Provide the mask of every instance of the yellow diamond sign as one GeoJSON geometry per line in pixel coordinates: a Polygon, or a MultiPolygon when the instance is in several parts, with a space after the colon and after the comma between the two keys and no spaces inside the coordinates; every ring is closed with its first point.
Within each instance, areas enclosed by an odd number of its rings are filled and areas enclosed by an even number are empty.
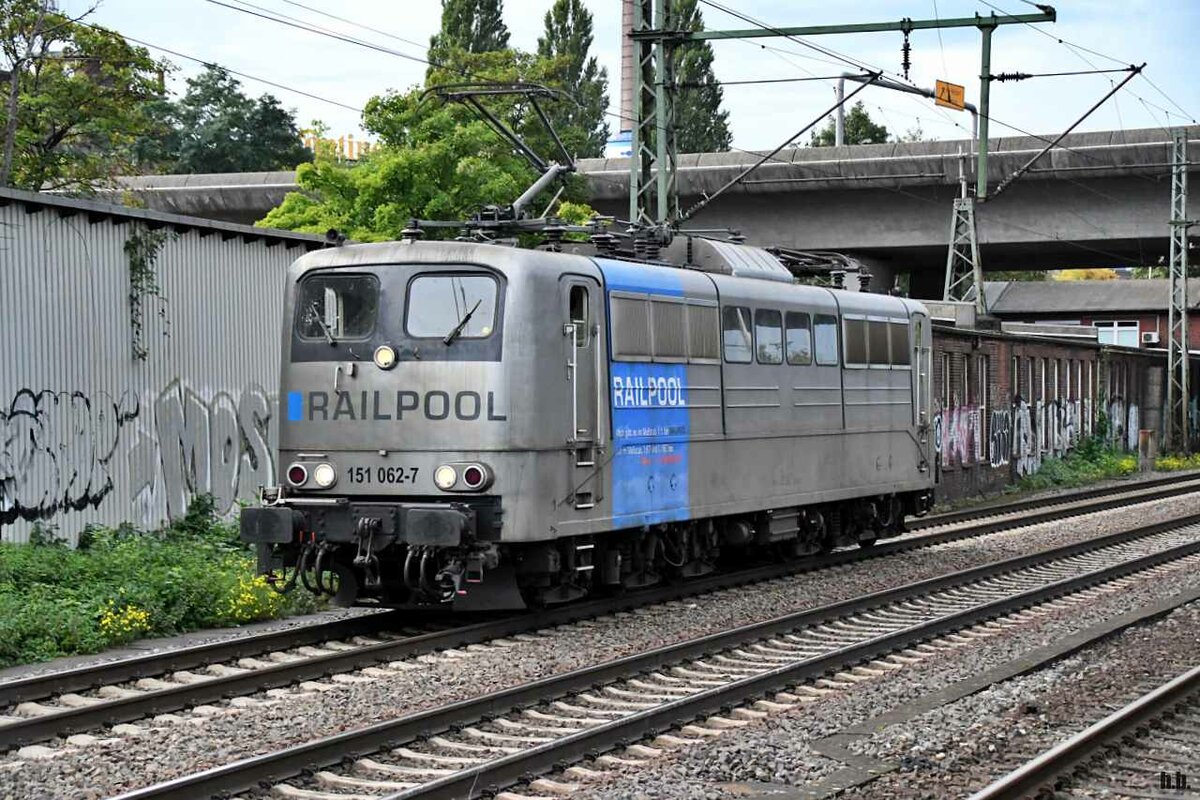
{"type": "Polygon", "coordinates": [[[951,108],[958,110],[964,110],[964,86],[954,84],[937,79],[936,84],[936,90],[935,105],[951,108]]]}

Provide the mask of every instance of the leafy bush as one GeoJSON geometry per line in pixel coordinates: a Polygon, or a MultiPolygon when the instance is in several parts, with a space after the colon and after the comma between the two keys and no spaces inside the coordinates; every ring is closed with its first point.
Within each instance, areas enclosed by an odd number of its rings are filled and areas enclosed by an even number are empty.
{"type": "Polygon", "coordinates": [[[240,624],[314,610],[317,602],[304,591],[279,596],[255,571],[254,556],[238,541],[236,525],[216,517],[210,497],[195,499],[185,516],[163,530],[150,534],[125,526],[113,529],[91,528],[81,537],[79,549],[71,549],[44,532],[29,545],[0,544],[0,666],[99,651],[144,636],[164,636],[197,629],[240,624]]]}
{"type": "Polygon", "coordinates": [[[1018,484],[1022,490],[1037,490],[1062,487],[1071,487],[1102,480],[1126,476],[1138,470],[1137,456],[1113,448],[1098,435],[1081,441],[1076,448],[1062,458],[1045,458],[1036,472],[1021,478],[1018,484]]]}
{"type": "Polygon", "coordinates": [[[1170,454],[1161,456],[1156,459],[1154,469],[1161,471],[1172,471],[1200,469],[1200,453],[1191,455],[1175,454],[1170,454]]]}

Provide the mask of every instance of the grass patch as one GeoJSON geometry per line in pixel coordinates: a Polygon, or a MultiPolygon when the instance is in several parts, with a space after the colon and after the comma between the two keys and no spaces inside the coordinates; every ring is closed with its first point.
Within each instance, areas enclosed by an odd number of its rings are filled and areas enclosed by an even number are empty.
{"type": "Polygon", "coordinates": [[[201,497],[194,500],[185,517],[157,532],[142,532],[127,526],[115,529],[88,528],[75,550],[40,533],[27,545],[0,544],[0,667],[99,651],[144,637],[165,636],[200,629],[236,625],[315,610],[317,601],[305,592],[278,595],[256,572],[254,554],[238,540],[236,523],[224,522],[214,514],[211,498],[201,497]]]}
{"type": "Polygon", "coordinates": [[[1162,471],[1170,471],[1193,470],[1200,469],[1200,453],[1191,455],[1175,454],[1171,454],[1160,456],[1155,460],[1155,470],[1162,471]]]}
{"type": "Polygon", "coordinates": [[[1020,478],[1017,485],[1020,490],[1038,490],[1074,487],[1103,480],[1124,477],[1137,472],[1138,464],[1136,455],[1112,448],[1098,436],[1080,441],[1077,447],[1062,458],[1044,458],[1037,472],[1020,478]]]}

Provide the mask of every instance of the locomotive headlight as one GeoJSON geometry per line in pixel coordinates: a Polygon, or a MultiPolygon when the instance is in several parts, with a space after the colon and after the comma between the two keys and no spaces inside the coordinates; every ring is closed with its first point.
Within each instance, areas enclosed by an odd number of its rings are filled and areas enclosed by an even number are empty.
{"type": "Polygon", "coordinates": [[[376,366],[383,370],[388,370],[395,366],[397,362],[397,355],[395,350],[391,347],[387,345],[382,345],[375,349],[373,356],[373,360],[376,366]]]}
{"type": "Polygon", "coordinates": [[[316,466],[313,471],[313,479],[317,486],[321,488],[328,488],[334,484],[336,480],[336,472],[333,466],[327,463],[321,463],[316,466]]]}
{"type": "Polygon", "coordinates": [[[456,470],[452,466],[446,465],[439,466],[434,474],[435,483],[441,490],[449,490],[456,484],[458,477],[456,470]]]}

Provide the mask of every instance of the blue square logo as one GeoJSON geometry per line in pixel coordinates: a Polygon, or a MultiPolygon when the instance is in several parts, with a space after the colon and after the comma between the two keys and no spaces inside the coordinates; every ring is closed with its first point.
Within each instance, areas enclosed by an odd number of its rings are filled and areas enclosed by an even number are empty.
{"type": "Polygon", "coordinates": [[[287,417],[289,421],[300,421],[303,417],[303,393],[298,391],[289,391],[287,397],[287,417]]]}

